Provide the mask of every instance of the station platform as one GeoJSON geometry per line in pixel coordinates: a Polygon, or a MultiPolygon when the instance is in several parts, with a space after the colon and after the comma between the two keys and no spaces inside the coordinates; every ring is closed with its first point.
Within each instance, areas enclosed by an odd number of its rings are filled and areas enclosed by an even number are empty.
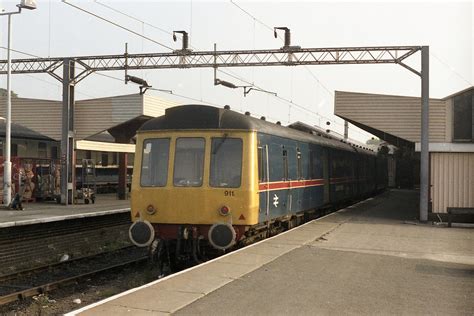
{"type": "Polygon", "coordinates": [[[0,209],[0,229],[8,227],[29,225],[43,223],[72,219],[89,217],[128,212],[130,211],[130,200],[118,200],[115,194],[108,194],[106,195],[98,195],[94,204],[77,204],[65,206],[52,201],[50,202],[23,203],[24,210],[12,210],[0,209]]]}
{"type": "Polygon", "coordinates": [[[67,315],[222,315],[237,315],[292,314],[303,315],[326,314],[410,314],[471,315],[474,310],[474,236],[472,228],[449,228],[416,222],[418,207],[418,191],[392,190],[337,212],[307,223],[294,229],[200,265],[74,311],[67,315]]]}

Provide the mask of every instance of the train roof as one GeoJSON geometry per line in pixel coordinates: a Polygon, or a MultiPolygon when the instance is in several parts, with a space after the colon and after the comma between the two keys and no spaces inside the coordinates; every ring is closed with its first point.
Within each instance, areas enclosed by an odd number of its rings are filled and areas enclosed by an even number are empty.
{"type": "Polygon", "coordinates": [[[143,124],[138,132],[151,131],[189,129],[222,129],[245,130],[251,130],[266,134],[288,138],[306,142],[314,143],[347,151],[358,152],[375,155],[374,152],[361,148],[357,148],[342,141],[328,138],[313,133],[301,131],[293,128],[283,126],[236,112],[229,109],[212,107],[212,106],[189,104],[166,109],[165,115],[150,120],[143,124]]]}

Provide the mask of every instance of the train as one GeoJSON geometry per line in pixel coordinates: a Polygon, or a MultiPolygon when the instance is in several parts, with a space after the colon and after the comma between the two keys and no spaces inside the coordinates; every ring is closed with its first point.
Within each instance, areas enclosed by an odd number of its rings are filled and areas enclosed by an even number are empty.
{"type": "Polygon", "coordinates": [[[130,240],[139,247],[149,247],[156,255],[200,262],[208,256],[231,250],[291,228],[344,204],[362,199],[387,188],[387,158],[367,148],[329,137],[303,124],[287,127],[251,116],[233,111],[228,106],[221,108],[191,104],[169,108],[165,111],[165,115],[149,120],[137,131],[136,146],[131,193],[131,212],[132,224],[129,230],[130,240]]]}

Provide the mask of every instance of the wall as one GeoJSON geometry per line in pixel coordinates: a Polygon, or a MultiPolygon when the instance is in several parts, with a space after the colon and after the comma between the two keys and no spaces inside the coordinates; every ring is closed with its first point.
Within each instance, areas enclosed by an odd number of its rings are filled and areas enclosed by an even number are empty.
{"type": "Polygon", "coordinates": [[[75,120],[76,139],[83,139],[101,132],[109,128],[136,117],[142,115],[143,100],[143,96],[136,94],[131,95],[76,101],[75,120]]]}
{"type": "Polygon", "coordinates": [[[431,197],[433,204],[433,212],[447,213],[447,207],[474,207],[474,153],[447,153],[437,152],[430,154],[431,166],[431,177],[430,181],[431,187],[431,197]]]}
{"type": "MultiPolygon", "coordinates": [[[[12,98],[12,122],[22,125],[33,130],[56,140],[61,140],[61,102],[57,101],[22,98],[12,98]]],[[[6,97],[0,97],[0,115],[5,117],[6,105],[6,97]]]]}

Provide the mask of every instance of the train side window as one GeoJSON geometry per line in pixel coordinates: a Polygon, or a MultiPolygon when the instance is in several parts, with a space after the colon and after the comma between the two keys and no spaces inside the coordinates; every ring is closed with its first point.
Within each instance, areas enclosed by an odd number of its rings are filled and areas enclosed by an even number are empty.
{"type": "Polygon", "coordinates": [[[142,187],[161,187],[166,186],[167,182],[170,139],[146,139],[143,144],[142,158],[141,175],[140,182],[142,187]]]}
{"type": "Polygon", "coordinates": [[[178,187],[197,187],[202,186],[203,180],[205,145],[205,139],[201,138],[181,137],[176,140],[174,170],[174,185],[178,187]]]}
{"type": "MultiPolygon", "coordinates": [[[[323,176],[322,171],[323,169],[321,157],[319,156],[317,151],[311,149],[310,154],[310,161],[309,166],[310,172],[309,174],[311,179],[317,179],[323,176]]],[[[319,151],[320,154],[322,152],[320,151],[319,151]]]]}
{"type": "Polygon", "coordinates": [[[303,179],[302,164],[302,157],[301,152],[299,148],[298,147],[296,152],[297,162],[297,179],[303,179]]]}
{"type": "Polygon", "coordinates": [[[241,186],[242,160],[243,146],[241,138],[235,138],[222,137],[220,138],[212,138],[211,151],[210,186],[213,187],[222,187],[237,188],[241,186]]]}
{"type": "Polygon", "coordinates": [[[283,178],[284,180],[288,180],[288,161],[287,150],[285,149],[284,148],[282,153],[283,157],[283,178]]]}

